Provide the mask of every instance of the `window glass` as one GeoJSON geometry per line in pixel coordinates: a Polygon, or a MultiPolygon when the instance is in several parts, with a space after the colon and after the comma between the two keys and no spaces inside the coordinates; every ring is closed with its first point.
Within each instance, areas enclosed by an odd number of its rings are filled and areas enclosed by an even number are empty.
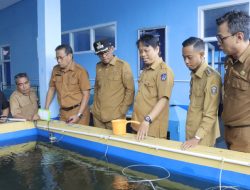
{"type": "Polygon", "coordinates": [[[6,60],[10,60],[10,47],[8,46],[4,47],[2,47],[2,55],[4,62],[6,60]]]}
{"type": "Polygon", "coordinates": [[[11,57],[10,57],[11,55],[10,50],[10,46],[3,46],[1,47],[0,48],[0,58],[1,56],[0,65],[0,82],[2,82],[4,84],[10,85],[11,83],[11,76],[10,61],[11,57]]]}
{"type": "Polygon", "coordinates": [[[76,52],[85,51],[89,51],[90,49],[90,30],[86,30],[82,31],[76,32],[73,33],[74,43],[74,51],[76,52]]]}
{"type": "Polygon", "coordinates": [[[61,43],[64,44],[68,44],[69,46],[70,42],[69,33],[65,34],[62,34],[61,37],[61,43]]]}
{"type": "Polygon", "coordinates": [[[245,4],[241,4],[230,6],[220,8],[216,8],[207,10],[204,10],[204,37],[215,37],[216,33],[217,35],[217,30],[216,19],[224,15],[225,13],[233,10],[242,11],[248,12],[249,7],[249,3],[243,3],[245,4]]]}
{"type": "Polygon", "coordinates": [[[95,33],[95,41],[105,39],[109,40],[115,47],[115,34],[116,28],[114,24],[106,26],[102,27],[99,27],[94,29],[95,33]]]}
{"type": "Polygon", "coordinates": [[[4,75],[5,79],[5,83],[8,85],[12,84],[11,83],[10,67],[10,62],[4,62],[4,73],[5,77],[4,75]]]}
{"type": "Polygon", "coordinates": [[[1,63],[0,65],[0,82],[4,82],[3,81],[2,71],[3,73],[2,68],[3,67],[1,63]]]}

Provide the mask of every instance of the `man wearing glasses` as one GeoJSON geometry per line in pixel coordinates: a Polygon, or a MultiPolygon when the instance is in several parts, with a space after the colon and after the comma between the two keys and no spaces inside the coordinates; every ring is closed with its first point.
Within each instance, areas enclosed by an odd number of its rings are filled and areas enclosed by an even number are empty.
{"type": "Polygon", "coordinates": [[[216,20],[218,27],[218,33],[217,37],[218,41],[218,45],[223,52],[227,55],[225,62],[224,92],[223,109],[222,117],[224,122],[225,128],[225,138],[227,145],[229,149],[244,152],[250,152],[250,58],[249,35],[249,30],[250,18],[247,13],[235,11],[231,11],[216,20]]]}
{"type": "Polygon", "coordinates": [[[56,54],[56,59],[59,65],[54,66],[51,77],[49,85],[49,89],[46,98],[45,109],[48,109],[54,95],[57,91],[57,96],[60,107],[60,120],[65,121],[68,123],[76,123],[84,125],[89,125],[89,116],[90,116],[88,104],[90,93],[90,85],[87,71],[83,67],[73,61],[73,53],[72,49],[69,45],[63,44],[55,48],[56,54]]]}
{"type": "Polygon", "coordinates": [[[39,119],[38,112],[38,99],[35,90],[31,88],[29,79],[26,73],[18,73],[15,77],[16,89],[12,94],[10,97],[10,105],[11,113],[14,118],[20,118],[25,119],[31,121],[37,120],[39,119]]]}
{"type": "Polygon", "coordinates": [[[126,114],[130,105],[132,104],[134,96],[134,84],[133,77],[130,66],[128,63],[120,59],[113,54],[114,48],[112,44],[107,40],[96,41],[93,45],[95,50],[96,55],[100,58],[100,62],[96,66],[96,77],[94,91],[94,100],[92,110],[93,118],[94,122],[94,126],[108,129],[112,129],[111,120],[116,119],[126,118],[126,114]]]}

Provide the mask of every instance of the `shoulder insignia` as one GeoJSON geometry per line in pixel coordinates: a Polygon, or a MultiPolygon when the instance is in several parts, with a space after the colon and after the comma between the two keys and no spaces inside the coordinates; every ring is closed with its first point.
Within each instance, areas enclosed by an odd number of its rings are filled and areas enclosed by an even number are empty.
{"type": "Polygon", "coordinates": [[[205,73],[209,76],[214,72],[212,68],[208,67],[207,67],[205,71],[205,73]]]}
{"type": "Polygon", "coordinates": [[[162,75],[161,73],[161,81],[165,81],[167,78],[167,73],[163,73],[162,75]]]}

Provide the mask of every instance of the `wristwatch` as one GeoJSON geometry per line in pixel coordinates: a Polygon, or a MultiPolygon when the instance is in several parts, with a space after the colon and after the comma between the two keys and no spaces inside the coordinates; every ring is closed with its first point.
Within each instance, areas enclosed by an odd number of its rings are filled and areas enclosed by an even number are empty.
{"type": "Polygon", "coordinates": [[[197,136],[195,136],[195,139],[200,140],[201,138],[197,136]]]}
{"type": "Polygon", "coordinates": [[[82,113],[78,113],[77,115],[80,120],[83,116],[83,114],[82,113]]]}
{"type": "Polygon", "coordinates": [[[148,115],[144,117],[144,120],[150,124],[152,123],[152,121],[149,115],[148,115]]]}

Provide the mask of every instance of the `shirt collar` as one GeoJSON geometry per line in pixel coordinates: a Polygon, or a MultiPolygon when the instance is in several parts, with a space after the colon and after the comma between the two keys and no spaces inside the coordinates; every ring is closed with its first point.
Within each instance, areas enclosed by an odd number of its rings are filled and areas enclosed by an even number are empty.
{"type": "Polygon", "coordinates": [[[204,72],[207,67],[207,63],[203,61],[198,69],[195,73],[193,72],[192,71],[191,75],[194,75],[200,78],[202,78],[204,72]]]}
{"type": "Polygon", "coordinates": [[[110,62],[107,64],[105,64],[101,62],[103,66],[112,65],[114,66],[118,58],[114,55],[110,62]]]}
{"type": "Polygon", "coordinates": [[[72,59],[72,61],[69,65],[69,67],[65,69],[61,69],[62,72],[73,71],[75,70],[75,63],[72,59]]]}
{"type": "MultiPolygon", "coordinates": [[[[20,91],[16,89],[16,91],[19,97],[24,96],[30,96],[30,94],[32,89],[30,89],[30,92],[28,94],[24,94],[20,92],[20,91]]],[[[31,87],[30,86],[30,88],[31,88],[31,87]]]]}
{"type": "Polygon", "coordinates": [[[114,66],[116,63],[117,59],[118,58],[114,55],[112,59],[109,64],[114,66]]]}
{"type": "Polygon", "coordinates": [[[248,45],[248,47],[246,49],[239,58],[240,59],[238,59],[240,63],[244,63],[246,59],[250,56],[250,45],[248,45]]]}
{"type": "Polygon", "coordinates": [[[149,66],[151,67],[146,67],[146,69],[151,69],[155,70],[163,61],[161,57],[158,58],[160,59],[158,59],[149,66]]]}
{"type": "Polygon", "coordinates": [[[244,63],[246,59],[250,56],[250,45],[249,45],[239,58],[240,59],[236,60],[231,56],[228,56],[229,60],[228,58],[229,63],[233,64],[232,65],[236,63],[236,62],[239,63],[244,63]]]}

